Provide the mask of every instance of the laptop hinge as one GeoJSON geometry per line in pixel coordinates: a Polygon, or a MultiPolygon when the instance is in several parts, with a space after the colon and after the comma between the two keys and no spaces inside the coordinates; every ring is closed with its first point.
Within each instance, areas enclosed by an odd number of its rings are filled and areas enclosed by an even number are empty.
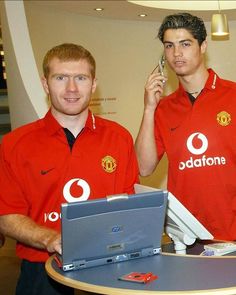
{"type": "Polygon", "coordinates": [[[128,194],[118,194],[114,195],[111,195],[107,196],[107,200],[108,202],[110,201],[114,201],[123,199],[124,200],[128,200],[129,197],[128,194]]]}

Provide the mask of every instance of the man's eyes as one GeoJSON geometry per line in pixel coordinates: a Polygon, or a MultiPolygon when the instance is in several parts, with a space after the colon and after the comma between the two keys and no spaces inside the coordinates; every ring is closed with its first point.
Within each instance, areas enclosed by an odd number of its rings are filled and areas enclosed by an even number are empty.
{"type": "Polygon", "coordinates": [[[183,47],[188,47],[192,44],[189,42],[185,42],[181,43],[183,47]]]}
{"type": "MultiPolygon", "coordinates": [[[[191,43],[189,42],[182,42],[179,44],[183,47],[187,47],[191,46],[191,43]]],[[[174,47],[174,45],[170,43],[171,44],[165,44],[165,48],[168,49],[170,49],[174,47]]]]}
{"type": "MultiPolygon", "coordinates": [[[[69,77],[65,75],[61,75],[54,77],[57,79],[55,80],[61,81],[65,81],[69,80],[70,77],[69,77]]],[[[88,79],[88,77],[84,75],[77,75],[79,76],[75,76],[74,79],[76,81],[84,81],[88,79]]]]}
{"type": "Polygon", "coordinates": [[[79,81],[82,81],[87,80],[87,77],[82,75],[78,76],[76,76],[75,79],[79,81]]]}
{"type": "Polygon", "coordinates": [[[60,80],[65,80],[66,77],[64,76],[56,76],[56,80],[62,81],[60,80]]]}
{"type": "Polygon", "coordinates": [[[165,44],[165,48],[167,48],[168,49],[173,47],[173,44],[165,44]]]}

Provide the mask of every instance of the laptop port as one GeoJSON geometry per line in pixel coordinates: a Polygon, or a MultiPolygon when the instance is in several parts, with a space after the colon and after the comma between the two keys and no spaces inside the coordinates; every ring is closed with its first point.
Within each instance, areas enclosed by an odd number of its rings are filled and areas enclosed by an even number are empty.
{"type": "Polygon", "coordinates": [[[107,259],[107,263],[111,263],[112,261],[112,259],[107,259]]]}
{"type": "Polygon", "coordinates": [[[85,263],[81,263],[80,265],[79,263],[79,267],[85,267],[85,263]]]}
{"type": "Polygon", "coordinates": [[[138,252],[134,252],[136,253],[131,253],[130,256],[131,260],[132,258],[136,258],[140,257],[140,253],[138,252]]]}

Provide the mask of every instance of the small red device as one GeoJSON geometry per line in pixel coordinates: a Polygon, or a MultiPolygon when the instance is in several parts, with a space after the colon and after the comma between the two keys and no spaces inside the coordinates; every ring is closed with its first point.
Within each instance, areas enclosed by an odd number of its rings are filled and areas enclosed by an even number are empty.
{"type": "Polygon", "coordinates": [[[124,275],[120,277],[119,276],[119,280],[129,281],[139,283],[143,283],[145,284],[150,282],[158,278],[158,276],[150,272],[146,273],[135,272],[131,272],[131,273],[124,275]]]}

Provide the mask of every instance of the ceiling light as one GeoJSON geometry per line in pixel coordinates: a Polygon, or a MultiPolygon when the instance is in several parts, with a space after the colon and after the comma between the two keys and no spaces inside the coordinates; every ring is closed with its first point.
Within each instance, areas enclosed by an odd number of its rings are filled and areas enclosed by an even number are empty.
{"type": "Polygon", "coordinates": [[[93,9],[96,11],[103,11],[105,9],[103,8],[98,8],[100,7],[93,9]]]}
{"type": "Polygon", "coordinates": [[[227,18],[225,14],[221,14],[220,1],[218,0],[218,8],[219,12],[218,14],[214,14],[212,15],[211,28],[211,34],[213,37],[216,36],[228,36],[229,34],[229,30],[227,18]]]}
{"type": "Polygon", "coordinates": [[[212,16],[211,27],[211,35],[214,36],[228,36],[229,34],[229,30],[227,18],[225,14],[220,14],[221,13],[217,14],[213,14],[212,16]]]}
{"type": "Polygon", "coordinates": [[[143,18],[144,17],[148,16],[146,15],[148,14],[139,14],[138,16],[143,18]]]}

